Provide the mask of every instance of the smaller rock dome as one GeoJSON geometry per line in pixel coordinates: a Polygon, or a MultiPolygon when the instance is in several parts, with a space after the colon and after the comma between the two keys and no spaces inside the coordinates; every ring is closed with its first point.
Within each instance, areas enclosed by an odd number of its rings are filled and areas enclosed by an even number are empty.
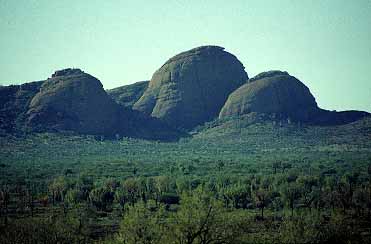
{"type": "Polygon", "coordinates": [[[31,128],[63,130],[71,130],[82,133],[105,134],[109,133],[116,126],[117,120],[117,104],[106,94],[100,81],[94,77],[85,73],[78,69],[65,69],[56,72],[48,79],[43,83],[40,90],[33,98],[30,103],[28,113],[28,124],[31,128]]]}
{"type": "Polygon", "coordinates": [[[261,73],[249,80],[249,82],[243,85],[231,94],[227,100],[219,115],[219,118],[224,118],[230,116],[234,116],[246,114],[253,112],[268,114],[275,114],[297,120],[303,120],[307,121],[312,113],[311,112],[318,109],[315,99],[306,86],[300,81],[286,72],[278,71],[270,71],[261,73]]]}

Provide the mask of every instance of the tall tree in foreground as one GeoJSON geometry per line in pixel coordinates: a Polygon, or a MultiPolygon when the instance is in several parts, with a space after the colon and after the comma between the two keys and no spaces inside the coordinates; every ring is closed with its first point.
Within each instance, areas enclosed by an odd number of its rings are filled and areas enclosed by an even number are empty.
{"type": "Polygon", "coordinates": [[[216,200],[205,193],[198,189],[193,195],[183,195],[181,198],[181,204],[179,210],[175,213],[173,215],[170,220],[170,227],[174,236],[169,237],[174,240],[170,243],[185,244],[192,244],[196,243],[203,244],[233,243],[237,236],[236,234],[239,229],[239,222],[236,217],[227,212],[222,203],[216,200]]]}
{"type": "Polygon", "coordinates": [[[125,213],[122,221],[120,230],[116,240],[117,243],[134,244],[152,244],[167,243],[163,241],[164,235],[164,225],[162,221],[163,217],[160,215],[164,212],[162,210],[152,211],[145,206],[146,205],[141,202],[136,204],[133,206],[129,206],[127,211],[125,213]]]}

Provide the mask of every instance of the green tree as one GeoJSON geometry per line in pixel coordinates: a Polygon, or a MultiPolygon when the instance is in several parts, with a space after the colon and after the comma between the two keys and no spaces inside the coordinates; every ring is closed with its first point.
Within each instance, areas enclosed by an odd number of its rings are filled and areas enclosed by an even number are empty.
{"type": "Polygon", "coordinates": [[[5,188],[0,189],[0,217],[4,216],[4,224],[6,227],[7,223],[8,217],[7,218],[9,204],[10,202],[10,194],[9,189],[4,187],[5,188]]]}
{"type": "Polygon", "coordinates": [[[168,243],[189,244],[197,243],[201,244],[232,243],[239,236],[235,233],[239,231],[238,225],[240,224],[235,217],[228,214],[222,203],[204,192],[199,188],[192,194],[183,194],[181,198],[181,204],[179,210],[173,214],[170,220],[170,229],[173,234],[170,238],[173,240],[168,243]]]}
{"type": "Polygon", "coordinates": [[[143,203],[138,203],[133,206],[130,206],[126,212],[121,223],[119,232],[116,239],[117,243],[134,244],[154,244],[167,243],[163,241],[165,232],[165,228],[163,220],[163,210],[152,211],[147,208],[143,203]]]}
{"type": "Polygon", "coordinates": [[[122,186],[125,192],[126,192],[127,200],[132,206],[140,199],[140,183],[138,179],[136,178],[128,178],[130,179],[126,179],[123,183],[122,186]]]}
{"type": "Polygon", "coordinates": [[[256,206],[261,212],[261,218],[264,219],[264,209],[271,203],[270,192],[266,189],[262,188],[258,188],[254,193],[254,198],[256,206]]]}
{"type": "Polygon", "coordinates": [[[49,194],[51,195],[52,201],[54,205],[55,203],[56,202],[62,202],[68,189],[69,189],[70,185],[69,181],[64,177],[61,176],[51,181],[48,187],[49,194]]]}
{"type": "Polygon", "coordinates": [[[110,191],[111,190],[106,187],[97,187],[99,188],[94,188],[89,194],[89,200],[93,206],[94,206],[98,209],[97,210],[107,211],[109,206],[111,206],[112,203],[114,199],[114,192],[110,191]]]}
{"type": "Polygon", "coordinates": [[[299,190],[300,188],[300,197],[301,195],[300,204],[302,205],[310,210],[311,210],[312,204],[315,198],[315,195],[313,190],[317,187],[318,187],[318,180],[316,177],[310,176],[301,176],[297,179],[299,190]]]}
{"type": "Polygon", "coordinates": [[[286,184],[282,186],[282,189],[281,194],[283,197],[287,207],[289,207],[291,210],[291,216],[293,216],[294,212],[295,205],[300,197],[300,188],[297,183],[289,183],[291,184],[286,184]]]}

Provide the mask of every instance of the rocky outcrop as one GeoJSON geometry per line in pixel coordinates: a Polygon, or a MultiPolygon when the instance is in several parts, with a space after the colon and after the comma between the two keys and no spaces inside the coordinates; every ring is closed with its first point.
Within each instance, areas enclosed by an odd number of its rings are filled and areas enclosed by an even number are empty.
{"type": "Polygon", "coordinates": [[[249,82],[254,82],[252,81],[260,80],[264,78],[268,78],[278,76],[287,76],[289,75],[288,72],[284,71],[274,70],[270,70],[272,71],[268,71],[260,73],[257,75],[249,79],[249,82]]]}
{"type": "Polygon", "coordinates": [[[106,94],[99,80],[92,76],[83,72],[78,69],[66,69],[54,73],[51,78],[45,81],[40,90],[31,101],[28,112],[28,125],[38,130],[42,130],[46,128],[58,130],[69,130],[81,133],[104,134],[112,134],[112,128],[117,127],[117,119],[118,113],[117,106],[113,100],[106,94]]]}
{"type": "Polygon", "coordinates": [[[362,119],[366,117],[370,117],[370,114],[367,112],[354,110],[346,111],[331,111],[322,109],[318,109],[309,122],[312,124],[321,125],[337,125],[346,124],[362,119]]]}
{"type": "Polygon", "coordinates": [[[14,133],[18,131],[22,130],[25,120],[25,116],[29,106],[30,102],[34,96],[39,90],[41,86],[44,81],[34,81],[36,82],[25,83],[21,85],[0,86],[0,134],[9,133],[14,133]]]}
{"type": "Polygon", "coordinates": [[[317,109],[317,105],[315,99],[308,89],[304,84],[294,77],[289,75],[287,72],[272,71],[270,72],[262,73],[252,79],[246,84],[239,88],[230,95],[219,115],[220,118],[245,114],[253,112],[269,114],[275,114],[285,116],[297,120],[309,120],[312,112],[317,109]]]}
{"type": "Polygon", "coordinates": [[[282,119],[320,125],[332,125],[349,123],[371,115],[361,111],[345,111],[341,112],[324,110],[318,107],[314,97],[303,83],[286,72],[278,71],[263,72],[249,80],[242,64],[236,57],[217,46],[203,46],[179,54],[170,59],[159,69],[154,74],[150,81],[144,81],[110,90],[106,92],[98,79],[78,69],[67,69],[56,71],[48,80],[28,83],[22,85],[0,86],[0,135],[6,135],[10,133],[30,131],[71,131],[84,134],[103,135],[113,137],[124,136],[163,140],[173,140],[185,135],[179,129],[188,130],[219,117],[221,119],[243,115],[247,115],[252,121],[256,118],[265,119],[282,119]]]}
{"type": "Polygon", "coordinates": [[[134,104],[133,108],[146,114],[160,119],[178,128],[183,128],[188,129],[217,117],[229,94],[237,88],[247,81],[248,77],[241,62],[233,55],[225,51],[224,48],[215,46],[203,46],[179,54],[170,59],[158,70],[154,74],[147,88],[141,98],[134,104]]]}
{"type": "Polygon", "coordinates": [[[124,136],[137,137],[149,139],[162,139],[171,140],[179,136],[179,133],[157,119],[146,116],[137,111],[119,105],[106,93],[100,81],[94,77],[77,69],[68,69],[55,72],[52,77],[46,80],[41,87],[39,92],[34,96],[30,104],[27,114],[27,126],[34,131],[73,131],[78,133],[87,134],[113,136],[124,136]]]}
{"type": "Polygon", "coordinates": [[[349,123],[369,115],[367,112],[357,111],[348,111],[340,112],[323,110],[318,107],[314,97],[308,88],[300,81],[286,72],[278,71],[270,71],[261,73],[249,80],[249,82],[240,87],[229,96],[227,101],[221,110],[219,116],[222,120],[224,118],[254,113],[270,115],[271,118],[284,119],[289,119],[293,121],[299,121],[312,124],[329,125],[349,123]]]}
{"type": "Polygon", "coordinates": [[[147,88],[149,83],[149,81],[141,81],[132,84],[119,87],[112,89],[106,91],[108,95],[110,95],[117,103],[122,105],[126,107],[130,107],[130,108],[135,104],[133,103],[137,102],[147,88]]]}

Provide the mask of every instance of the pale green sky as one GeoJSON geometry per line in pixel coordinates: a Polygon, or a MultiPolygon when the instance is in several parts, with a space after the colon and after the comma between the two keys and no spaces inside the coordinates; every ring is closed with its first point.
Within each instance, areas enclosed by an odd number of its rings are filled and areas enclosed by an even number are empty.
{"type": "Polygon", "coordinates": [[[7,85],[45,79],[58,69],[69,67],[78,67],[100,79],[106,89],[151,78],[154,71],[173,55],[197,46],[210,44],[223,46],[228,51],[237,56],[244,65],[250,77],[267,70],[278,69],[287,71],[301,80],[307,85],[315,96],[319,105],[324,108],[334,110],[354,109],[371,111],[371,0],[296,0],[253,1],[245,0],[180,1],[162,0],[111,1],[45,0],[0,0],[0,84],[7,85]]]}

